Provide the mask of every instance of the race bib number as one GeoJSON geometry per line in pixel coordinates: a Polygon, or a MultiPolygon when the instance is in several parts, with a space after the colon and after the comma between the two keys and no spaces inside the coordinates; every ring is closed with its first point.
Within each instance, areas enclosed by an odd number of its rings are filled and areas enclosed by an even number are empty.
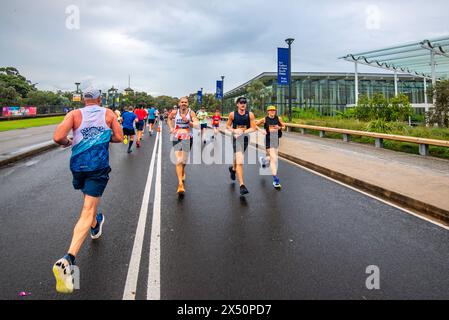
{"type": "Polygon", "coordinates": [[[244,131],[247,129],[247,126],[237,125],[236,129],[240,129],[244,131]]]}
{"type": "Polygon", "coordinates": [[[178,140],[189,140],[190,138],[190,130],[187,128],[182,128],[177,130],[176,136],[178,140]]]}
{"type": "Polygon", "coordinates": [[[272,132],[277,132],[279,130],[277,125],[270,125],[269,127],[269,131],[272,132]]]}

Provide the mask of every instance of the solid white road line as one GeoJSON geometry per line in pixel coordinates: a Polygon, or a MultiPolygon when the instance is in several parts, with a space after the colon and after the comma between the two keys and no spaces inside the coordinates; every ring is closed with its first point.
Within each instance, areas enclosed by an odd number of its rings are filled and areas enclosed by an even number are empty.
{"type": "Polygon", "coordinates": [[[123,296],[123,300],[135,300],[138,276],[139,272],[145,229],[152,183],[158,143],[160,136],[159,132],[158,132],[155,140],[153,152],[146,184],[143,197],[136,233],[127,276],[123,296]]]}
{"type": "MultiPolygon", "coordinates": [[[[406,213],[416,217],[420,219],[433,224],[446,230],[449,230],[449,226],[428,218],[405,208],[398,205],[387,200],[378,197],[349,185],[320,173],[296,163],[283,157],[279,156],[279,159],[301,168],[309,172],[334,182],[345,187],[362,194],[379,201],[390,206],[400,210],[406,213]]],[[[252,145],[249,146],[256,149],[256,147],[252,145]]]]}
{"type": "MultiPolygon", "coordinates": [[[[159,143],[159,145],[155,189],[155,195],[153,209],[151,238],[149,260],[149,269],[147,286],[147,300],[160,300],[160,263],[161,251],[160,244],[161,222],[161,176],[162,154],[162,132],[159,143]]],[[[162,131],[162,122],[160,124],[161,129],[162,131]]]]}

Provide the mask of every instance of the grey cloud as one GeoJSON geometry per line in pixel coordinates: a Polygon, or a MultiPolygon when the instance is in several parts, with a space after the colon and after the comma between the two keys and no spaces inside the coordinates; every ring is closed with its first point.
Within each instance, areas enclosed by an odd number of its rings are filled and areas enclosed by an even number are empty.
{"type": "MultiPolygon", "coordinates": [[[[439,0],[432,1],[432,11],[427,2],[416,0],[386,1],[382,0],[294,1],[265,2],[252,0],[226,1],[158,1],[42,0],[30,1],[1,1],[0,20],[1,65],[14,65],[42,89],[73,89],[73,82],[91,78],[104,89],[114,85],[122,89],[126,87],[128,74],[132,74],[132,87],[144,91],[180,96],[203,87],[210,92],[214,91],[215,80],[222,75],[226,76],[226,91],[265,71],[276,71],[276,47],[283,46],[285,37],[294,37],[293,64],[295,71],[352,71],[353,66],[336,59],[348,53],[372,49],[449,33],[448,2],[439,0]],[[78,5],[81,11],[81,29],[76,32],[65,29],[65,7],[71,4],[78,5]],[[376,5],[381,11],[381,27],[377,30],[366,30],[366,7],[376,5]]],[[[372,68],[361,71],[378,71],[372,68]]]]}

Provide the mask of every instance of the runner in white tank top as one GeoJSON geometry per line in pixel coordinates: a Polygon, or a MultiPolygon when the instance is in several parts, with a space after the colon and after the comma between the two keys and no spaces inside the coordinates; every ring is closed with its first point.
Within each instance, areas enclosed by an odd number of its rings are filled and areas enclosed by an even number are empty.
{"type": "Polygon", "coordinates": [[[63,293],[72,293],[75,288],[72,274],[74,269],[75,259],[83,243],[88,235],[93,239],[98,239],[102,233],[102,229],[105,218],[102,213],[96,213],[102,195],[107,185],[111,169],[109,165],[109,142],[121,143],[123,139],[123,134],[116,115],[110,110],[101,107],[101,94],[99,90],[92,89],[85,91],[84,100],[86,107],[69,113],[55,131],[53,138],[55,142],[65,147],[73,145],[70,166],[73,177],[72,183],[75,189],[83,192],[83,204],[80,217],[74,229],[71,243],[66,255],[55,263],[52,270],[56,280],[56,291],[63,293]],[[68,132],[73,131],[73,141],[68,138],[68,132]]]}
{"type": "Polygon", "coordinates": [[[109,154],[108,150],[112,134],[112,130],[106,123],[106,109],[97,105],[90,106],[80,109],[82,116],[82,121],[80,127],[73,131],[72,154],[70,164],[71,170],[74,172],[85,172],[94,171],[108,167],[109,167],[109,154]]]}
{"type": "Polygon", "coordinates": [[[179,196],[183,196],[185,192],[184,184],[185,176],[185,168],[190,150],[193,143],[193,128],[199,128],[198,118],[197,120],[195,113],[188,108],[188,98],[186,97],[180,99],[178,110],[174,110],[169,114],[167,123],[170,129],[173,141],[173,146],[176,157],[176,169],[178,180],[178,187],[177,192],[179,196]]]}

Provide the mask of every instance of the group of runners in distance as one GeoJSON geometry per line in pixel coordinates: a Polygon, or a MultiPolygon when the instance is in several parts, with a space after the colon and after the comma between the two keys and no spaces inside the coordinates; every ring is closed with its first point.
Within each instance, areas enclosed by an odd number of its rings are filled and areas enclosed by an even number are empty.
{"type": "MultiPolygon", "coordinates": [[[[193,129],[199,129],[202,141],[206,144],[206,133],[208,121],[210,118],[214,134],[211,139],[215,139],[218,134],[221,120],[219,109],[211,118],[203,107],[196,113],[189,108],[188,97],[181,98],[178,105],[170,111],[166,110],[160,113],[156,108],[128,107],[122,112],[110,110],[101,106],[101,91],[91,88],[84,93],[85,107],[69,112],[61,124],[56,129],[52,140],[65,148],[72,146],[70,165],[73,178],[73,187],[83,193],[84,201],[80,217],[74,229],[71,243],[66,255],[53,264],[53,271],[56,281],[56,290],[61,293],[72,293],[74,289],[74,268],[77,254],[88,235],[94,240],[101,238],[105,215],[97,210],[108,181],[111,170],[109,163],[109,143],[123,143],[128,144],[127,152],[131,154],[134,141],[137,148],[141,148],[141,141],[146,126],[151,137],[153,135],[155,125],[158,120],[167,122],[176,158],[176,170],[178,181],[177,194],[182,197],[185,192],[184,182],[186,178],[185,169],[194,138],[193,129]],[[67,137],[71,130],[74,138],[67,137]]],[[[233,142],[233,165],[229,167],[230,180],[234,181],[238,179],[240,186],[240,196],[242,197],[249,193],[245,185],[243,172],[244,156],[249,144],[249,134],[258,131],[265,135],[266,156],[259,159],[261,166],[271,168],[274,188],[280,190],[281,186],[277,173],[279,139],[285,126],[277,113],[276,106],[268,106],[266,118],[256,120],[254,114],[247,109],[247,98],[241,97],[236,100],[236,110],[230,113],[225,128],[231,133],[233,142]],[[263,124],[263,129],[258,128],[263,124]]]]}
{"type": "Polygon", "coordinates": [[[127,152],[130,153],[132,152],[132,147],[136,134],[137,129],[137,134],[136,147],[140,149],[143,133],[144,135],[145,127],[147,125],[150,136],[152,136],[154,132],[155,125],[158,120],[159,116],[159,112],[155,107],[145,108],[140,106],[135,108],[129,105],[122,113],[118,110],[114,110],[117,116],[117,121],[122,125],[123,129],[124,140],[123,141],[125,145],[128,144],[128,148],[127,152]]]}

